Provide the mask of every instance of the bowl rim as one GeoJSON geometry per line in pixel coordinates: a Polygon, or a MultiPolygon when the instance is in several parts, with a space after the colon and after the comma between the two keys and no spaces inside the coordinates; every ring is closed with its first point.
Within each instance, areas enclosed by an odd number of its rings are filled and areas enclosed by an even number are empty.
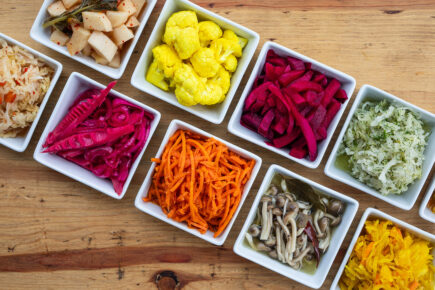
{"type": "MultiPolygon", "coordinates": [[[[341,177],[332,172],[332,168],[336,168],[334,162],[337,156],[338,149],[342,142],[345,133],[354,115],[356,110],[364,100],[369,90],[375,91],[381,99],[386,100],[391,103],[396,103],[408,108],[412,109],[412,111],[421,115],[426,115],[435,120],[435,115],[429,112],[376,87],[370,85],[364,84],[360,89],[355,99],[344,123],[326,164],[324,170],[325,175],[331,178],[346,184],[364,192],[404,210],[410,210],[414,205],[428,176],[429,172],[423,172],[421,178],[415,181],[422,182],[418,190],[412,194],[412,198],[411,202],[402,202],[391,199],[391,195],[384,196],[374,189],[361,183],[354,178],[350,176],[346,178],[341,177]]],[[[431,159],[425,159],[425,161],[430,162],[430,169],[435,162],[435,156],[431,159]]],[[[343,172],[345,170],[337,169],[343,172]]]]}
{"type": "Polygon", "coordinates": [[[356,86],[356,80],[351,76],[314,59],[286,47],[275,42],[269,41],[264,43],[256,62],[256,63],[250,74],[249,78],[228,124],[228,131],[234,135],[238,136],[243,139],[248,141],[305,166],[314,169],[318,167],[322,161],[327,149],[338,126],[345,112],[346,108],[352,97],[356,86]],[[263,67],[266,56],[268,50],[273,48],[284,51],[285,54],[295,57],[306,62],[310,62],[316,67],[324,71],[326,75],[335,74],[346,80],[350,87],[348,95],[348,100],[342,104],[340,110],[334,118],[329,127],[331,130],[326,139],[321,141],[323,144],[322,150],[319,151],[316,160],[312,161],[305,159],[299,159],[289,155],[289,151],[267,145],[264,138],[257,133],[254,138],[244,133],[245,131],[236,128],[236,124],[240,121],[238,114],[243,111],[244,102],[251,91],[255,79],[263,67]]]}
{"type": "MultiPolygon", "coordinates": [[[[207,15],[208,19],[216,19],[231,27],[241,30],[252,38],[248,41],[252,43],[252,48],[249,50],[244,49],[242,58],[246,58],[246,63],[240,67],[240,73],[237,78],[231,77],[231,85],[226,95],[227,100],[225,104],[219,104],[222,106],[217,118],[212,118],[205,113],[194,109],[195,105],[190,107],[181,105],[176,99],[168,99],[163,93],[167,93],[159,88],[155,87],[144,78],[140,73],[142,68],[146,65],[146,59],[152,52],[152,43],[148,40],[131,77],[131,85],[139,90],[190,113],[196,116],[214,124],[221,124],[227,113],[233,99],[247,70],[250,63],[254,57],[255,52],[259,42],[260,37],[258,33],[229,19],[225,18],[194,3],[186,0],[167,0],[163,7],[151,33],[149,39],[155,38],[159,30],[164,26],[167,20],[165,16],[166,11],[170,10],[173,6],[182,5],[189,7],[189,9],[202,14],[207,15]],[[141,81],[136,81],[140,77],[144,79],[141,81]],[[153,86],[149,89],[146,84],[153,86]]],[[[173,90],[168,92],[175,96],[173,90]]],[[[144,68],[146,74],[147,67],[144,68]]]]}
{"type": "Polygon", "coordinates": [[[428,187],[427,191],[419,209],[419,215],[424,219],[433,223],[435,223],[435,213],[427,212],[427,207],[430,199],[434,193],[435,189],[435,176],[431,177],[433,178],[428,187]]]}
{"type": "MultiPolygon", "coordinates": [[[[352,198],[309,179],[283,167],[275,164],[272,164],[269,168],[264,178],[253,202],[239,234],[233,247],[233,251],[238,255],[270,270],[309,287],[317,289],[322,286],[330,270],[336,256],[352,224],[359,207],[358,201],[352,198]],[[309,275],[313,277],[317,275],[320,281],[318,282],[310,280],[300,276],[300,275],[307,274],[293,269],[286,265],[289,271],[285,272],[278,269],[274,269],[273,266],[262,262],[257,258],[252,256],[252,252],[256,252],[254,250],[243,246],[244,237],[257,208],[263,194],[266,190],[275,174],[280,173],[286,176],[300,180],[308,184],[324,194],[335,198],[345,202],[348,206],[346,210],[350,211],[351,218],[348,220],[348,224],[343,226],[343,230],[339,232],[335,231],[335,235],[338,235],[338,245],[330,260],[324,263],[324,268],[318,268],[314,274],[309,275]]],[[[276,262],[280,262],[270,258],[268,258],[276,262]]]]}
{"type": "MultiPolygon", "coordinates": [[[[77,181],[111,197],[117,199],[122,199],[126,193],[142,157],[148,146],[158,126],[161,116],[160,112],[117,91],[112,89],[109,94],[110,95],[124,100],[132,104],[139,106],[154,116],[154,120],[150,123],[150,130],[148,138],[144,146],[131,167],[129,173],[128,177],[124,185],[122,193],[118,195],[111,186],[111,191],[106,190],[95,184],[90,180],[79,177],[74,173],[66,170],[57,165],[57,162],[49,161],[43,159],[42,146],[47,136],[52,129],[49,128],[55,128],[62,119],[61,117],[59,121],[54,120],[56,115],[65,107],[64,102],[72,93],[70,93],[66,90],[72,83],[73,79],[77,79],[86,83],[91,87],[97,87],[98,89],[102,89],[106,87],[100,83],[78,72],[72,72],[65,85],[53,111],[41,135],[34,152],[33,157],[37,162],[77,181]]],[[[78,170],[87,170],[77,165],[78,170]]],[[[94,175],[95,178],[102,179],[94,175]]],[[[77,99],[78,94],[74,95],[77,99]]]]}
{"type": "Polygon", "coordinates": [[[71,56],[64,46],[57,45],[48,38],[42,36],[45,29],[39,25],[46,14],[46,8],[55,0],[44,0],[38,13],[32,25],[30,32],[30,37],[37,42],[53,50],[101,73],[113,79],[120,79],[124,73],[135,47],[141,35],[158,0],[147,0],[147,6],[142,8],[142,16],[143,18],[140,23],[135,32],[135,35],[130,44],[129,48],[125,51],[124,56],[121,61],[121,64],[119,68],[114,68],[104,65],[97,64],[94,60],[82,55],[77,55],[71,56]]]}
{"type": "Polygon", "coordinates": [[[48,101],[61,74],[63,67],[61,63],[50,57],[10,37],[0,32],[0,38],[4,39],[8,44],[13,44],[24,49],[36,57],[41,59],[45,64],[49,66],[54,70],[53,75],[50,81],[50,85],[47,91],[44,96],[42,101],[39,107],[38,112],[35,119],[29,127],[23,142],[21,146],[17,146],[11,143],[8,139],[15,139],[13,138],[0,138],[0,144],[15,151],[20,152],[24,152],[27,148],[32,138],[37,125],[48,101]]]}
{"type": "Polygon", "coordinates": [[[356,230],[354,234],[351,242],[341,263],[338,271],[331,285],[330,290],[336,290],[340,289],[338,285],[340,279],[358,238],[360,235],[366,221],[371,217],[376,217],[383,220],[387,220],[391,221],[396,225],[403,229],[431,242],[431,243],[435,243],[435,236],[412,225],[396,218],[380,210],[374,208],[368,207],[364,212],[361,218],[356,230]]]}
{"type": "Polygon", "coordinates": [[[141,199],[148,195],[149,188],[151,184],[152,176],[157,163],[152,163],[144,180],[135,198],[135,207],[141,211],[177,228],[215,245],[220,246],[224,243],[249,193],[259,171],[263,160],[258,156],[240,147],[196,127],[190,124],[174,118],[169,125],[159,148],[155,156],[161,156],[165,148],[170,137],[180,128],[185,129],[206,137],[211,137],[224,144],[232,151],[238,151],[239,154],[255,160],[256,164],[255,164],[250,177],[243,190],[242,198],[231,220],[219,237],[215,238],[209,230],[206,234],[202,234],[195,229],[188,228],[186,224],[175,221],[169,218],[162,212],[160,207],[150,202],[145,202],[141,199]]]}

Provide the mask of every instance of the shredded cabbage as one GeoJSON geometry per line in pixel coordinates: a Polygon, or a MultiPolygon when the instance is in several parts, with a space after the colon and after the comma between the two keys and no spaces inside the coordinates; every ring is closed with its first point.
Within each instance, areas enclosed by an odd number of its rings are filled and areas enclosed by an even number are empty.
{"type": "Polygon", "coordinates": [[[424,151],[427,144],[427,138],[430,133],[424,130],[424,125],[417,115],[408,108],[391,104],[386,101],[376,102],[366,101],[356,110],[343,139],[338,154],[347,156],[351,171],[351,175],[369,186],[374,188],[384,195],[393,194],[400,194],[407,190],[409,185],[415,180],[421,177],[424,157],[424,151]]]}
{"type": "Polygon", "coordinates": [[[15,137],[23,132],[25,128],[29,127],[36,117],[41,103],[49,87],[53,73],[53,69],[25,50],[15,45],[9,45],[4,39],[0,39],[0,137],[7,137],[11,138],[15,137]]]}

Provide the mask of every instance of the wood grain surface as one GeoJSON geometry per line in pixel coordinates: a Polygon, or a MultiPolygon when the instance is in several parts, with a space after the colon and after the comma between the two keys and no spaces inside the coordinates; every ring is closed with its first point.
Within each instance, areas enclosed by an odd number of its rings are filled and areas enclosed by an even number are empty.
{"type": "Polygon", "coordinates": [[[70,73],[78,71],[104,84],[110,82],[109,78],[30,39],[29,31],[43,0],[2,0],[0,6],[0,31],[60,61],[64,69],[47,105],[30,144],[25,153],[17,153],[4,147],[0,147],[0,288],[7,289],[25,288],[62,289],[90,288],[111,289],[117,288],[130,289],[172,289],[176,285],[192,289],[303,289],[303,286],[242,258],[232,253],[232,247],[246,217],[264,175],[269,166],[275,163],[358,200],[361,206],[323,287],[329,288],[361,216],[366,207],[375,207],[431,233],[435,232],[434,225],[418,217],[418,208],[427,188],[427,182],[412,211],[403,211],[369,195],[327,177],[323,174],[324,166],[341,126],[339,126],[320,167],[313,171],[227,133],[226,127],[263,43],[272,40],[349,74],[357,80],[357,92],[363,83],[374,85],[435,114],[435,2],[431,0],[388,0],[384,1],[294,0],[236,0],[194,1],[199,5],[252,29],[260,34],[260,44],[223,123],[216,126],[133,88],[130,84],[130,78],[164,3],[159,0],[136,47],[125,72],[117,86],[117,90],[162,112],[162,119],[143,157],[125,197],[120,201],[113,199],[37,163],[32,157],[37,142],[70,73]],[[150,158],[154,156],[170,121],[175,118],[184,120],[263,157],[263,166],[224,246],[216,247],[141,212],[134,207],[134,199],[150,166],[150,158]]]}

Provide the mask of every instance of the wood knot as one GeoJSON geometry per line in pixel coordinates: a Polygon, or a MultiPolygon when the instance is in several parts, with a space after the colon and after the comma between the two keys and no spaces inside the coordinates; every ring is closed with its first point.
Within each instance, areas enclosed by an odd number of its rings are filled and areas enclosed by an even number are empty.
{"type": "Polygon", "coordinates": [[[180,287],[180,283],[178,279],[176,274],[172,271],[164,271],[157,273],[155,276],[155,281],[156,285],[159,290],[179,289],[180,287]]]}

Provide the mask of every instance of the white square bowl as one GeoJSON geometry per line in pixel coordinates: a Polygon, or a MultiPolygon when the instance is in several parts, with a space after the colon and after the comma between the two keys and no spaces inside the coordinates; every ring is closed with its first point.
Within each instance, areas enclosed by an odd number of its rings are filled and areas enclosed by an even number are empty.
{"type": "Polygon", "coordinates": [[[132,76],[131,84],[138,89],[156,97],[182,109],[208,121],[219,125],[223,120],[245,72],[254,54],[259,42],[259,35],[256,33],[240,25],[207,10],[186,0],[167,0],[163,8],[132,76]],[[161,40],[164,33],[167,20],[174,12],[185,10],[195,11],[200,21],[205,20],[211,20],[218,24],[223,30],[230,29],[234,31],[237,35],[248,39],[248,43],[243,50],[243,55],[238,61],[238,66],[231,78],[231,85],[225,99],[222,103],[211,106],[196,105],[190,107],[181,105],[176,98],[174,92],[162,90],[150,83],[145,78],[145,74],[152,61],[152,49],[163,42],[161,40]]]}
{"type": "Polygon", "coordinates": [[[417,107],[373,86],[363,85],[359,91],[341,131],[340,134],[328,160],[324,171],[327,176],[356,188],[404,210],[410,210],[413,206],[435,161],[435,115],[417,107]],[[378,101],[385,100],[391,103],[410,108],[416,113],[421,116],[422,121],[430,128],[432,132],[428,139],[428,143],[424,152],[425,158],[422,169],[422,177],[409,186],[408,190],[400,195],[391,194],[386,196],[379,193],[378,191],[359,181],[350,174],[336,165],[337,152],[342,142],[345,133],[356,110],[364,100],[371,100],[378,101]]]}
{"type": "Polygon", "coordinates": [[[12,138],[0,138],[0,144],[18,152],[23,152],[27,147],[30,141],[35,129],[44,109],[53,89],[57,82],[62,70],[62,64],[55,60],[25,45],[1,33],[0,34],[0,39],[4,39],[8,44],[12,44],[22,48],[39,58],[45,63],[52,68],[54,72],[51,80],[50,85],[39,107],[39,109],[35,119],[30,126],[25,136],[23,136],[12,138]]]}
{"type": "Polygon", "coordinates": [[[422,218],[427,220],[433,223],[435,223],[435,215],[428,207],[429,200],[431,199],[432,195],[434,195],[435,193],[435,178],[434,176],[430,184],[426,193],[425,197],[420,205],[419,214],[422,218]]]}
{"type": "Polygon", "coordinates": [[[271,165],[266,174],[241,231],[236,241],[233,249],[236,254],[262,266],[312,288],[320,288],[324,282],[332,264],[348,231],[357,211],[359,205],[357,201],[333,190],[319,184],[292,172],[278,165],[271,165]],[[293,269],[289,266],[279,261],[252,249],[248,244],[244,243],[245,235],[249,227],[252,223],[256,215],[258,206],[263,195],[267,191],[272,179],[277,173],[281,175],[297,179],[306,183],[325,195],[343,201],[346,205],[342,220],[338,227],[334,229],[329,247],[325,254],[321,257],[319,265],[314,274],[310,274],[293,269]]]}
{"type": "Polygon", "coordinates": [[[213,237],[214,233],[208,230],[205,234],[202,234],[197,230],[188,227],[186,223],[181,223],[167,217],[161,209],[161,207],[151,202],[144,202],[143,198],[147,196],[152,181],[152,177],[157,163],[152,163],[148,173],[135,199],[135,205],[138,209],[163,221],[189,233],[215,245],[222,245],[225,241],[238,214],[248,194],[262,163],[262,159],[256,155],[217,137],[180,120],[173,120],[170,124],[159,149],[156,155],[157,157],[161,157],[169,139],[179,129],[190,131],[209,138],[211,137],[221,142],[227,146],[229,150],[236,153],[245,158],[255,160],[255,164],[250,177],[243,190],[240,202],[231,220],[223,232],[217,238],[213,237]]]}
{"type": "Polygon", "coordinates": [[[55,0],[44,0],[41,8],[32,26],[30,33],[31,38],[47,47],[52,49],[81,63],[114,79],[119,79],[124,72],[136,44],[157,1],[158,0],[147,0],[146,6],[142,8],[142,11],[138,18],[140,24],[136,29],[134,38],[122,48],[121,59],[121,64],[119,68],[114,68],[96,63],[92,57],[82,55],[82,54],[71,56],[66,47],[58,45],[50,40],[50,28],[43,29],[42,25],[49,16],[46,8],[55,0]]]}
{"type": "Polygon", "coordinates": [[[107,179],[99,178],[90,171],[79,166],[55,154],[43,153],[43,145],[48,135],[58,124],[64,117],[68,113],[69,109],[81,92],[91,88],[101,89],[107,87],[77,72],[73,72],[70,76],[67,82],[46,126],[41,136],[34,153],[34,159],[40,163],[71,178],[76,180],[116,199],[122,199],[126,192],[133,176],[142,157],[155,131],[161,116],[158,111],[120,93],[112,89],[109,94],[111,96],[121,98],[132,104],[140,107],[154,116],[154,120],[151,122],[150,133],[142,150],[134,162],[130,169],[128,177],[124,185],[121,195],[116,194],[111,181],[107,179]]]}
{"type": "MultiPolygon", "coordinates": [[[[376,219],[387,220],[392,221],[394,225],[396,225],[402,229],[407,231],[417,236],[422,239],[432,242],[432,256],[435,256],[435,250],[434,246],[435,240],[435,236],[416,227],[404,222],[389,215],[379,210],[372,208],[367,208],[362,217],[357,228],[350,245],[348,248],[340,267],[334,279],[330,289],[333,290],[337,290],[341,289],[338,284],[342,274],[359,236],[360,236],[365,224],[366,220],[376,219]]],[[[433,262],[435,266],[435,259],[433,262]]]]}
{"type": "Polygon", "coordinates": [[[258,58],[255,66],[247,83],[236,108],[228,124],[228,130],[233,134],[294,161],[310,168],[317,168],[321,162],[329,143],[351,97],[356,86],[356,82],[354,78],[317,61],[287,48],[276,43],[268,41],[264,44],[258,58]],[[318,143],[318,155],[315,161],[310,161],[307,157],[300,159],[290,156],[288,148],[277,148],[266,144],[267,139],[255,132],[241,125],[240,122],[242,116],[245,100],[249,95],[252,89],[253,84],[256,78],[260,75],[265,64],[267,53],[272,48],[279,56],[290,56],[312,64],[312,69],[320,72],[324,74],[328,77],[336,78],[341,83],[349,98],[346,102],[342,104],[340,109],[332,121],[327,130],[327,138],[318,143]]]}

